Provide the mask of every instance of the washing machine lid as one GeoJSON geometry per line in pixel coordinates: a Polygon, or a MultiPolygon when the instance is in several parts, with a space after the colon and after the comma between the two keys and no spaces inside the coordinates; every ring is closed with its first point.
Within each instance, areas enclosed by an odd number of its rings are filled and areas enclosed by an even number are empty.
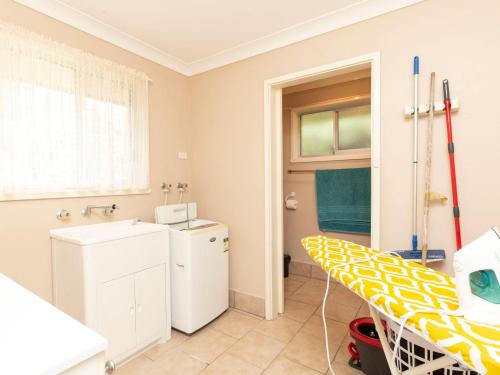
{"type": "Polygon", "coordinates": [[[184,231],[188,232],[200,230],[209,228],[213,228],[221,225],[217,222],[201,219],[192,219],[185,222],[180,223],[170,224],[169,227],[172,230],[184,231]]]}
{"type": "Polygon", "coordinates": [[[155,215],[156,223],[161,224],[174,224],[186,222],[193,219],[197,219],[197,207],[195,202],[175,204],[159,206],[155,208],[155,215]]]}

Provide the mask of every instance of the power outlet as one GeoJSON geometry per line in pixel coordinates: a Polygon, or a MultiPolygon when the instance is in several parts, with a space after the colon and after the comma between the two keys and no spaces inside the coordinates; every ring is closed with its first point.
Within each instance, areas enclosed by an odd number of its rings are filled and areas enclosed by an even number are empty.
{"type": "Polygon", "coordinates": [[[178,159],[182,160],[186,160],[188,159],[188,155],[187,152],[178,152],[178,159]]]}

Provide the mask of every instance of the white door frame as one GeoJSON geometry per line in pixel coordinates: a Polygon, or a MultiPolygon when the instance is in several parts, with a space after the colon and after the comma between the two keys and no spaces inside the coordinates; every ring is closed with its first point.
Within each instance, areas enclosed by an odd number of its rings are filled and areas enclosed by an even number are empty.
{"type": "Polygon", "coordinates": [[[282,133],[282,88],[317,80],[340,74],[367,68],[371,68],[371,215],[371,247],[379,249],[380,237],[380,53],[376,52],[269,79],[264,82],[264,133],[265,185],[265,309],[266,319],[273,319],[284,310],[283,275],[283,178],[282,133]]]}

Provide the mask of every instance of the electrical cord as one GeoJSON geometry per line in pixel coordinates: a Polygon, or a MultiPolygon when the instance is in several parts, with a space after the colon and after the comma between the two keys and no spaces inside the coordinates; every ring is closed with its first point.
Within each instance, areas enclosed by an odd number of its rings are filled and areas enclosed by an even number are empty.
{"type": "MultiPolygon", "coordinates": [[[[336,375],[332,367],[329,348],[327,323],[326,320],[326,304],[329,292],[330,280],[331,274],[333,270],[355,264],[368,262],[380,256],[390,254],[401,258],[399,253],[392,251],[386,251],[384,252],[380,252],[365,259],[357,259],[353,261],[334,266],[329,268],[327,274],[328,274],[326,288],[323,300],[322,309],[322,316],[325,340],[325,346],[328,363],[328,368],[332,375],[336,375]]],[[[409,318],[418,313],[435,313],[444,314],[450,316],[463,316],[460,310],[455,311],[424,309],[410,311],[401,318],[401,324],[394,346],[392,356],[392,361],[394,362],[397,351],[398,351],[403,332],[409,318]]]]}
{"type": "MultiPolygon", "coordinates": [[[[331,362],[329,347],[328,336],[328,332],[326,318],[326,304],[329,292],[330,280],[332,270],[351,265],[359,263],[363,263],[368,262],[382,255],[393,253],[391,250],[387,252],[381,252],[371,256],[365,259],[360,259],[354,260],[350,262],[334,266],[329,268],[328,272],[327,283],[325,293],[323,300],[322,309],[322,316],[324,332],[325,340],[325,346],[328,363],[329,371],[334,375],[336,375],[332,367],[331,362]]],[[[396,252],[395,255],[400,256],[396,252]]]]}
{"type": "Polygon", "coordinates": [[[322,315],[324,331],[325,342],[325,346],[328,363],[329,369],[333,375],[335,375],[335,373],[331,365],[331,361],[329,347],[328,336],[328,332],[326,318],[326,305],[327,299],[329,292],[330,280],[330,276],[332,269],[329,269],[328,273],[326,289],[325,294],[323,299],[322,310],[322,315]]]}

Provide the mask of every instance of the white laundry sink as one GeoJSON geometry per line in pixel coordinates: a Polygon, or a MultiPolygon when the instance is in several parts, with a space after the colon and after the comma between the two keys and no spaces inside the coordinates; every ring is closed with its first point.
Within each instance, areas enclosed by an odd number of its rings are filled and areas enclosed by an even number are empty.
{"type": "Polygon", "coordinates": [[[86,245],[93,244],[142,235],[150,233],[165,231],[164,225],[142,222],[135,219],[129,220],[125,220],[99,224],[79,226],[69,227],[49,231],[52,238],[80,245],[86,245]]]}
{"type": "Polygon", "coordinates": [[[64,228],[49,231],[52,239],[53,285],[54,302],[56,306],[108,339],[110,347],[106,353],[107,359],[117,363],[122,362],[153,343],[169,339],[171,322],[170,313],[170,298],[169,233],[168,228],[163,225],[141,222],[135,219],[99,224],[64,228]]]}

